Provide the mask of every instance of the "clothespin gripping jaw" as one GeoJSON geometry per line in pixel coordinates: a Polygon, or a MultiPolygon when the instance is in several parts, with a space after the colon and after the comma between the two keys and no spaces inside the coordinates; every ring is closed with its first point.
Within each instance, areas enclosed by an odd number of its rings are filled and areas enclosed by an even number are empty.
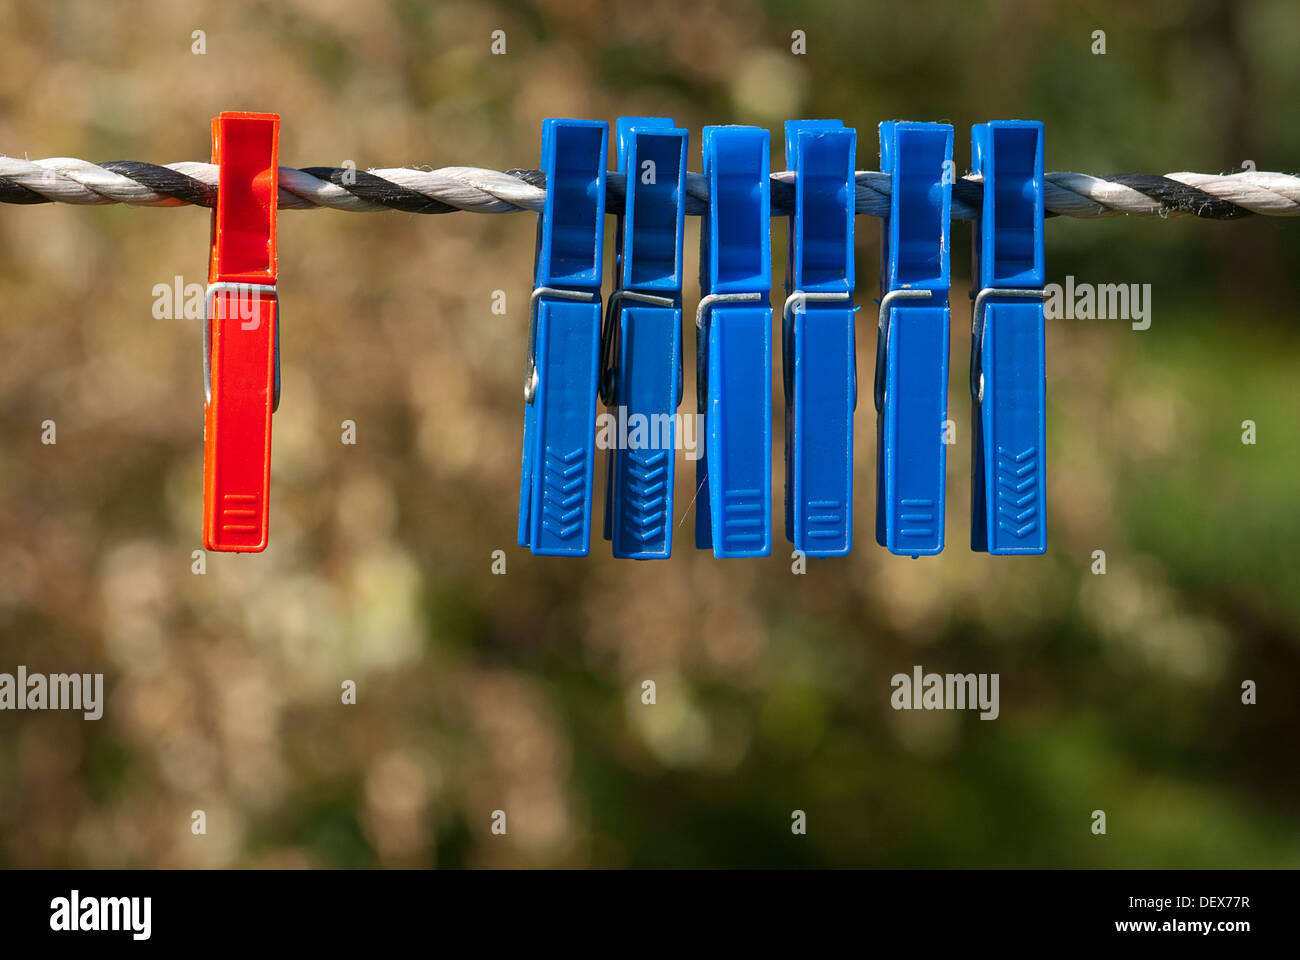
{"type": "Polygon", "coordinates": [[[280,392],[276,225],[278,194],[278,115],[226,111],[212,121],[213,162],[219,168],[218,194],[212,217],[209,281],[205,302],[204,353],[205,418],[204,493],[204,544],[207,549],[226,552],[258,552],[267,546],[272,413],[278,405],[280,392]]]}
{"type": "Polygon", "coordinates": [[[696,545],[702,549],[712,547],[716,557],[769,556],[771,549],[771,379],[770,150],[767,130],[738,126],[705,127],[703,135],[704,174],[708,182],[710,202],[706,222],[701,226],[700,301],[697,310],[697,389],[703,418],[704,454],[697,462],[696,545]]]}
{"type": "Polygon", "coordinates": [[[538,221],[538,244],[530,306],[518,539],[536,555],[583,556],[589,552],[594,450],[594,423],[598,386],[608,123],[553,119],[544,120],[541,167],[547,178],[547,197],[538,221]]]}
{"type": "Polygon", "coordinates": [[[625,204],[618,217],[617,282],[607,304],[602,350],[602,396],[614,417],[614,440],[608,459],[605,533],[617,558],[662,559],[671,555],[677,429],[676,416],[682,393],[681,301],[688,131],[676,127],[670,118],[623,117],[618,120],[618,168],[626,181],[625,204]]]}
{"type": "Polygon", "coordinates": [[[1030,121],[996,121],[972,127],[972,171],[983,179],[984,190],[979,219],[974,223],[972,328],[970,382],[973,404],[972,494],[971,549],[1000,555],[1041,554],[1046,548],[1044,465],[1045,449],[1045,351],[1043,289],[1045,282],[1043,124],[1030,121]]]}
{"type": "Polygon", "coordinates": [[[894,553],[913,556],[938,554],[943,548],[946,451],[943,434],[947,411],[949,240],[953,171],[951,124],[890,122],[880,124],[881,166],[891,179],[890,210],[882,225],[882,269],[875,393],[878,414],[877,501],[877,541],[894,553]]]}
{"type": "Polygon", "coordinates": [[[790,225],[786,299],[783,311],[783,376],[786,398],[786,534],[796,549],[810,556],[843,556],[852,548],[853,456],[853,417],[856,404],[856,356],[853,296],[855,280],[854,245],[856,131],[837,120],[788,122],[786,126],[786,165],[795,173],[795,204],[790,225]]]}

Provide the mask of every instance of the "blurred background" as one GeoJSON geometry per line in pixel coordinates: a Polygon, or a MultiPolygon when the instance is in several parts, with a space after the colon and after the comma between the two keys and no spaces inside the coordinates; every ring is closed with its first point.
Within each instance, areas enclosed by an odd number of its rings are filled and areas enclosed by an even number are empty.
{"type": "MultiPolygon", "coordinates": [[[[534,217],[286,212],[279,217],[284,402],[275,418],[270,547],[263,555],[207,555],[205,575],[191,572],[201,530],[202,399],[199,320],[155,320],[154,285],[206,282],[209,213],[204,209],[0,207],[0,671],[105,673],[105,715],[0,712],[0,865],[14,867],[897,866],[1300,867],[1300,770],[1295,762],[1300,672],[1300,453],[1295,219],[1051,221],[1047,227],[1051,281],[1152,284],[1152,328],[1135,333],[1126,321],[1049,320],[1049,554],[995,559],[969,551],[968,225],[954,225],[948,547],[938,558],[895,558],[874,544],[874,409],[858,407],[856,551],[795,576],[782,534],[781,366],[775,363],[774,556],[723,563],[691,546],[693,467],[679,461],[677,549],[669,562],[614,562],[598,537],[588,560],[535,559],[514,544],[534,217]],[[891,710],[889,677],[919,664],[928,671],[999,672],[1002,715],[891,710]],[[492,811],[507,811],[508,836],[491,835],[492,811]],[[1241,704],[1242,681],[1258,683],[1258,705],[1241,704]],[[807,812],[808,835],[791,835],[794,809],[807,812]],[[1107,811],[1107,836],[1091,833],[1094,809],[1107,811]],[[57,445],[40,443],[45,419],[57,422],[57,445]],[[340,443],[342,420],[355,421],[357,444],[340,443]],[[193,810],[206,812],[207,835],[191,834],[193,810]],[[508,314],[492,314],[493,290],[506,291],[508,314]],[[640,703],[643,681],[657,682],[656,705],[640,703]],[[1245,419],[1257,422],[1258,443],[1240,442],[1245,419]],[[356,682],[357,704],[340,704],[343,682],[356,682]],[[1107,574],[1092,574],[1093,551],[1105,550],[1107,574]]],[[[208,160],[210,118],[227,109],[279,111],[284,165],[536,167],[542,118],[666,114],[692,130],[692,170],[703,124],[750,123],[770,128],[778,170],[785,119],[834,116],[859,129],[859,168],[877,169],[875,124],[893,118],[953,122],[958,169],[968,170],[970,124],[1015,116],[1047,123],[1047,169],[1097,173],[1300,169],[1300,12],[1290,0],[920,4],[806,0],[474,2],[0,2],[0,153],[37,158],[208,160]],[[506,31],[507,55],[490,55],[491,31],[506,31]],[[791,31],[806,31],[807,54],[791,54],[791,31]]],[[[859,376],[873,369],[879,221],[858,218],[859,376]]],[[[686,301],[693,305],[699,221],[688,219],[686,301]]],[[[784,277],[786,221],[772,224],[775,278],[784,277]]]]}

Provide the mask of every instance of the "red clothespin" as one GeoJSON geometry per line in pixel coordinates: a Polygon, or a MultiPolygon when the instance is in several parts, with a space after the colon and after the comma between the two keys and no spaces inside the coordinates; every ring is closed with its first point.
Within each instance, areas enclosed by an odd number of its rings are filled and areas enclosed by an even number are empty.
{"type": "Polygon", "coordinates": [[[212,121],[213,161],[219,168],[218,199],[212,215],[210,270],[206,297],[205,344],[204,544],[207,549],[228,552],[264,551],[267,542],[272,411],[279,405],[279,378],[276,223],[278,188],[278,114],[225,112],[212,121]]]}

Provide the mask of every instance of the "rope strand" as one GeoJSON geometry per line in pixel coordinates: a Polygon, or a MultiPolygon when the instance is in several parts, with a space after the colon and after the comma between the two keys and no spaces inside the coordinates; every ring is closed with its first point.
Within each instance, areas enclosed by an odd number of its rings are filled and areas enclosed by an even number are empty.
{"type": "MultiPolygon", "coordinates": [[[[390,210],[419,214],[540,212],[545,200],[545,175],[538,170],[494,170],[459,166],[428,170],[392,168],[363,171],[337,167],[279,168],[281,210],[326,208],[359,212],[390,210]]],[[[1226,175],[1179,172],[1162,176],[1130,173],[1100,177],[1066,172],[1045,174],[1045,201],[1047,216],[1092,218],[1122,215],[1168,217],[1186,215],[1227,221],[1251,215],[1300,216],[1300,177],[1280,173],[1248,171],[1226,175]]],[[[115,161],[97,164],[74,158],[25,159],[0,157],[0,203],[20,204],[59,203],[93,205],[117,203],[158,207],[189,205],[212,207],[217,197],[218,171],[213,163],[187,162],[157,165],[135,161],[115,161]]],[[[880,172],[857,172],[856,213],[880,217],[889,215],[890,177],[880,172]]],[[[953,184],[952,218],[975,220],[982,205],[983,185],[978,177],[963,177],[953,184]]],[[[795,198],[792,172],[772,173],[772,214],[789,215],[795,198]]],[[[708,208],[707,180],[697,172],[687,174],[687,214],[701,216],[708,208]]],[[[608,173],[607,209],[621,209],[624,200],[625,176],[608,173]]]]}

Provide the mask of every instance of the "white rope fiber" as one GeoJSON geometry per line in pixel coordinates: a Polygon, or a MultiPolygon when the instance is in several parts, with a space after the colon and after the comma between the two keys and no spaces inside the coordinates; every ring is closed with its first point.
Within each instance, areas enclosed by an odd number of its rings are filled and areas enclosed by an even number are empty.
{"type": "MultiPolygon", "coordinates": [[[[340,168],[279,169],[281,209],[328,209],[367,212],[395,209],[426,213],[450,212],[501,213],[541,210],[546,196],[537,171],[504,172],[458,165],[439,169],[381,168],[362,173],[340,168]]],[[[1101,177],[1065,172],[1045,174],[1045,208],[1050,215],[1089,218],[1122,215],[1171,217],[1186,214],[1225,220],[1249,214],[1273,216],[1300,216],[1300,177],[1280,173],[1249,171],[1225,175],[1179,172],[1159,176],[1132,174],[1101,177]]],[[[12,203],[50,202],[87,205],[119,203],[137,206],[169,207],[195,203],[209,207],[218,185],[218,167],[206,162],[182,162],[158,166],[143,164],[100,165],[73,158],[24,159],[0,156],[0,201],[12,203]],[[113,166],[134,171],[130,176],[113,166]]],[[[858,171],[856,209],[859,214],[882,216],[889,214],[890,176],[881,172],[858,171]]],[[[964,177],[954,185],[953,219],[976,219],[982,186],[978,177],[964,177]]],[[[687,184],[688,213],[699,214],[707,205],[707,182],[700,174],[690,173],[687,184]]],[[[788,171],[772,173],[774,214],[788,213],[788,201],[778,202],[777,185],[789,192],[795,175],[788,171]]],[[[607,177],[613,195],[621,196],[625,177],[611,172],[607,177]]]]}

